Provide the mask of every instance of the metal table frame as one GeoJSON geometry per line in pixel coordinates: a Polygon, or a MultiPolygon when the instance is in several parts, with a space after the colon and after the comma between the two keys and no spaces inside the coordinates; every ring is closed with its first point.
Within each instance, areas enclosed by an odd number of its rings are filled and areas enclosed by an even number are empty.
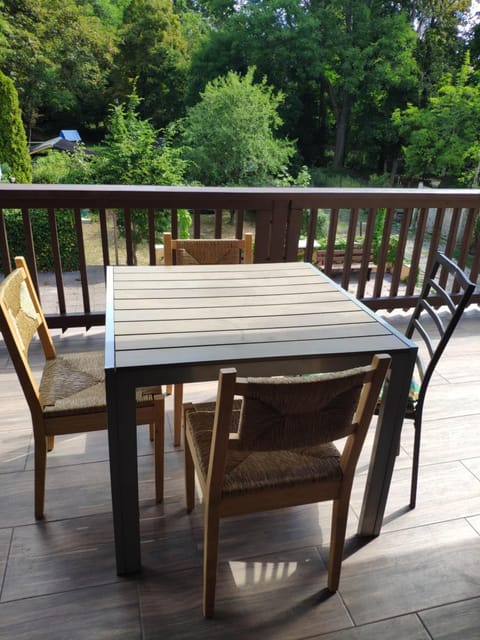
{"type": "Polygon", "coordinates": [[[391,372],[378,422],[360,518],[358,534],[376,537],[380,532],[403,421],[403,417],[417,350],[416,345],[313,267],[303,263],[224,265],[209,267],[107,267],[105,368],[109,429],[110,466],[117,573],[124,576],[141,570],[135,406],[135,388],[143,386],[216,380],[221,366],[235,366],[240,375],[282,375],[343,369],[368,363],[374,353],[387,352],[392,356],[391,372]]]}

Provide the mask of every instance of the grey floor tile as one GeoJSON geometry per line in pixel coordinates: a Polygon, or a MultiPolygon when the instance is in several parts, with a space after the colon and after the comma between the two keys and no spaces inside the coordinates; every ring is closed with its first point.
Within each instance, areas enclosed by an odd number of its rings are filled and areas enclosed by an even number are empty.
{"type": "Polygon", "coordinates": [[[6,603],[0,603],[0,640],[66,640],[141,640],[142,636],[139,612],[137,589],[135,584],[125,582],[87,589],[78,589],[31,599],[23,599],[6,603]]]}
{"type": "MultiPolygon", "coordinates": [[[[477,640],[480,636],[480,598],[476,598],[469,600],[455,603],[441,607],[420,612],[419,615],[434,640],[477,640]]],[[[458,571],[462,571],[461,566],[458,571]]]]}
{"type": "Polygon", "coordinates": [[[319,640],[431,640],[429,635],[416,615],[412,614],[374,623],[348,629],[343,629],[339,631],[319,636],[319,640]]]}
{"type": "Polygon", "coordinates": [[[203,620],[201,606],[201,571],[175,572],[140,584],[140,596],[146,639],[167,638],[171,640],[183,638],[207,639],[224,638],[234,639],[253,638],[282,640],[288,638],[301,638],[350,626],[351,622],[339,596],[328,594],[324,588],[326,572],[325,566],[314,549],[308,548],[247,559],[240,558],[231,562],[220,562],[218,572],[216,612],[214,620],[203,620]]]}
{"type": "Polygon", "coordinates": [[[110,515],[100,515],[54,522],[39,522],[33,525],[16,528],[13,535],[2,594],[2,602],[78,589],[84,587],[110,583],[120,580],[116,575],[113,541],[113,529],[110,515]]]}
{"type": "Polygon", "coordinates": [[[32,433],[31,429],[14,428],[10,430],[0,430],[0,474],[8,473],[18,471],[23,471],[26,467],[29,451],[33,441],[32,433]]]}
{"type": "MultiPolygon", "coordinates": [[[[437,522],[462,518],[480,513],[480,480],[471,473],[461,461],[421,466],[419,472],[417,503],[415,510],[409,510],[411,469],[401,469],[395,470],[385,512],[385,519],[381,532],[389,532],[395,530],[422,526],[437,522]]],[[[356,494],[353,501],[357,509],[361,503],[361,495],[356,494]]]]}
{"type": "Polygon", "coordinates": [[[348,557],[343,563],[340,587],[340,593],[354,621],[358,625],[450,603],[458,600],[480,596],[480,538],[465,520],[457,520],[390,533],[384,533],[348,557]]]}
{"type": "Polygon", "coordinates": [[[4,528],[6,529],[0,529],[0,600],[1,598],[2,589],[4,582],[4,576],[11,542],[13,533],[12,529],[4,528]]]}

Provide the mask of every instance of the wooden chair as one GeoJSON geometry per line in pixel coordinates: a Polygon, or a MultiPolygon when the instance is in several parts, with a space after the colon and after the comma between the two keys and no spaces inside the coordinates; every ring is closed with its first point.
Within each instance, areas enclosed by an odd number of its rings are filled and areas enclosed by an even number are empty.
{"type": "Polygon", "coordinates": [[[333,592],[338,589],[351,489],[356,465],[390,361],[390,356],[382,354],[374,357],[371,365],[339,372],[307,376],[237,379],[235,369],[221,369],[215,411],[209,403],[184,405],[186,498],[188,512],[194,508],[194,476],[196,471],[204,500],[204,558],[203,607],[205,617],[213,617],[214,609],[220,518],[302,504],[333,500],[332,530],[328,571],[328,589],[333,592]],[[332,441],[347,437],[342,454],[332,441]]]}
{"type": "MultiPolygon", "coordinates": [[[[34,437],[34,479],[35,517],[40,520],[44,514],[46,464],[47,450],[53,449],[55,435],[101,430],[107,428],[107,416],[103,351],[88,352],[57,355],[53,342],[24,258],[16,257],[16,268],[0,283],[0,327],[30,410],[34,437]],[[29,345],[37,332],[46,358],[39,387],[35,379],[28,360],[29,345]]],[[[149,424],[155,433],[155,481],[157,502],[163,499],[164,401],[161,388],[137,389],[137,424],[149,424]]]]}
{"type": "Polygon", "coordinates": [[[413,420],[415,430],[410,500],[410,508],[415,508],[416,502],[423,408],[427,390],[433,373],[475,289],[475,285],[455,262],[438,251],[429,274],[425,278],[421,294],[410,320],[405,335],[409,338],[415,339],[420,338],[426,347],[418,351],[415,376],[412,382],[410,396],[406,411],[405,418],[413,420]],[[440,315],[439,311],[446,308],[449,315],[447,320],[440,315]],[[447,292],[446,283],[452,294],[447,292]],[[419,382],[415,382],[417,374],[419,382]]]}
{"type": "MultiPolygon", "coordinates": [[[[253,260],[253,237],[252,233],[246,233],[242,239],[172,239],[171,233],[164,233],[164,265],[221,264],[234,264],[238,263],[251,264],[253,260]]],[[[183,394],[183,385],[177,383],[174,387],[174,445],[179,447],[181,440],[181,429],[183,394]]],[[[166,389],[170,393],[170,386],[166,389]]]]}

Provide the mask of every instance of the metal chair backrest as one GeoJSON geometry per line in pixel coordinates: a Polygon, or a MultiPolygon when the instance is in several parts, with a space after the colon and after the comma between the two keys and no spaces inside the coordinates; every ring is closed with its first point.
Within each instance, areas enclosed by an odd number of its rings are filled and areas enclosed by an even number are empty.
{"type": "Polygon", "coordinates": [[[423,407],[426,392],[433,373],[475,289],[475,285],[455,262],[441,253],[437,252],[431,271],[425,278],[421,294],[406,330],[406,336],[415,340],[417,335],[421,337],[426,347],[427,356],[424,349],[418,351],[416,366],[420,380],[420,387],[415,412],[421,412],[423,407]],[[439,312],[447,307],[449,317],[446,321],[439,312]],[[429,320],[434,322],[433,333],[428,324],[429,320]]]}

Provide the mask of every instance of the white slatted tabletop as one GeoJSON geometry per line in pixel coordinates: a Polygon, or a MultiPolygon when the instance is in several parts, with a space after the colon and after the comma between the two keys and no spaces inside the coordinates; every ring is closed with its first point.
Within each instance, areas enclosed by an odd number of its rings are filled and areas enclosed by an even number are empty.
{"type": "Polygon", "coordinates": [[[400,412],[405,405],[416,349],[412,343],[311,265],[303,263],[276,263],[272,264],[133,267],[108,267],[107,287],[106,360],[107,394],[110,417],[110,450],[112,470],[112,488],[118,572],[124,574],[140,568],[138,533],[138,491],[136,487],[136,450],[132,454],[134,395],[135,386],[193,382],[216,379],[221,366],[235,366],[240,375],[276,375],[340,369],[369,362],[374,353],[387,352],[392,355],[392,376],[385,402],[386,411],[380,422],[359,531],[370,535],[379,533],[394,460],[393,443],[399,436],[401,425],[400,412]]]}

